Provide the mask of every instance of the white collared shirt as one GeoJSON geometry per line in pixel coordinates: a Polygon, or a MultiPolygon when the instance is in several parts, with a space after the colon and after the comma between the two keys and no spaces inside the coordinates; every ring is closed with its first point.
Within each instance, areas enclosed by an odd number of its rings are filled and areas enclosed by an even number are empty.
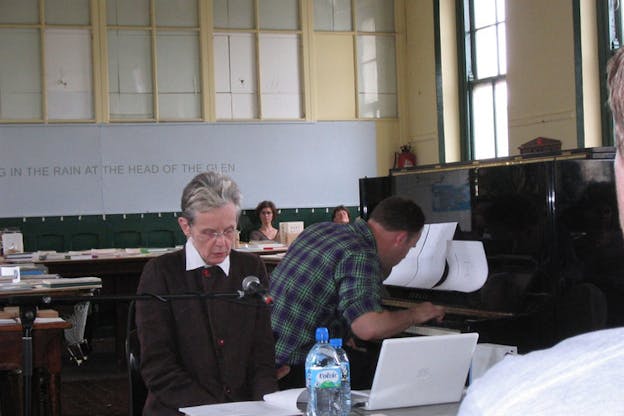
{"type": "Polygon", "coordinates": [[[194,270],[198,268],[203,267],[217,266],[221,268],[226,276],[230,275],[229,274],[230,263],[229,254],[222,263],[215,265],[208,265],[203,259],[198,252],[196,248],[192,242],[192,238],[189,237],[185,245],[186,263],[186,271],[194,270]]]}

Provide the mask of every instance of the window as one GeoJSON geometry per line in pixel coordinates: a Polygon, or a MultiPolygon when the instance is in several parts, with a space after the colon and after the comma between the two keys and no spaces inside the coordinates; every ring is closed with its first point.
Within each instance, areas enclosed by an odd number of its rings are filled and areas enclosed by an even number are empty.
{"type": "MultiPolygon", "coordinates": [[[[347,84],[354,65],[324,66],[323,62],[335,62],[334,56],[340,56],[343,62],[355,62],[356,73],[357,118],[384,118],[397,117],[396,44],[396,36],[394,22],[394,2],[386,0],[355,0],[352,4],[351,0],[314,0],[314,14],[317,45],[327,45],[326,49],[318,47],[315,61],[319,63],[320,79],[331,78],[343,80],[330,85],[331,90],[320,90],[319,101],[329,103],[347,99],[352,90],[347,84]],[[345,36],[350,36],[354,38],[350,43],[344,42],[345,36]],[[323,71],[327,72],[325,77],[323,71]]],[[[338,113],[330,107],[331,113],[329,117],[338,113]]],[[[341,108],[349,107],[349,103],[345,102],[341,108]]],[[[322,108],[319,117],[323,118],[322,108]]]]}
{"type": "Polygon", "coordinates": [[[0,0],[0,123],[213,121],[230,120],[300,120],[313,117],[318,120],[398,118],[395,7],[393,0],[0,0]],[[314,90],[307,97],[306,87],[314,90]]]}
{"type": "Polygon", "coordinates": [[[199,17],[197,0],[107,0],[107,27],[109,116],[111,120],[200,120],[202,116],[202,91],[200,73],[199,17]]]}
{"type": "Polygon", "coordinates": [[[621,1],[615,0],[608,0],[609,5],[608,6],[609,10],[608,15],[609,38],[611,51],[614,51],[618,49],[622,46],[622,41],[624,33],[624,9],[621,4],[621,1]]]}
{"type": "Polygon", "coordinates": [[[77,0],[70,2],[59,0],[41,0],[42,8],[37,0],[7,1],[0,1],[0,87],[0,121],[78,121],[94,119],[93,91],[92,34],[93,30],[90,20],[89,0],[77,0]]]}
{"type": "Polygon", "coordinates": [[[464,0],[465,46],[466,101],[468,105],[468,142],[466,148],[465,159],[483,159],[508,156],[507,90],[506,83],[506,42],[505,19],[505,0],[464,0]]]}
{"type": "Polygon", "coordinates": [[[298,0],[214,0],[213,4],[215,87],[216,119],[302,119],[304,115],[301,57],[302,55],[302,38],[298,0]]]}

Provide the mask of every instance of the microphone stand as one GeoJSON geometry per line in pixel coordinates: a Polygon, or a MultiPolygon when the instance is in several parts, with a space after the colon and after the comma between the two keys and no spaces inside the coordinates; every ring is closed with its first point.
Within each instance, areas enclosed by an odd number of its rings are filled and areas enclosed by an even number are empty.
{"type": "Polygon", "coordinates": [[[33,361],[33,347],[32,332],[36,318],[37,306],[49,306],[53,304],[73,304],[86,301],[106,302],[110,301],[157,300],[163,302],[178,299],[242,299],[247,295],[243,290],[234,292],[194,293],[173,294],[161,295],[148,293],[132,295],[92,296],[82,295],[56,297],[49,295],[15,295],[0,299],[0,306],[20,306],[20,319],[22,327],[23,369],[24,416],[31,416],[33,361]]]}
{"type": "Polygon", "coordinates": [[[31,413],[31,395],[32,391],[31,387],[31,383],[33,371],[33,350],[32,331],[36,317],[36,305],[25,305],[20,308],[20,317],[22,328],[23,368],[24,415],[29,416],[31,413]]]}

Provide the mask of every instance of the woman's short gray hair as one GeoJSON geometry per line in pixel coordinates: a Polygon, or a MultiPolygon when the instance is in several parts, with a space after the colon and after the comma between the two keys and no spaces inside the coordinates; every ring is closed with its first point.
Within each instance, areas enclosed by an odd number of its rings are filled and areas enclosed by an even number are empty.
{"type": "Polygon", "coordinates": [[[241,207],[242,196],[237,184],[228,176],[211,171],[197,174],[184,188],[181,199],[181,204],[182,216],[192,223],[197,212],[204,212],[214,208],[219,208],[229,203],[234,204],[237,210],[237,215],[240,213],[241,207]]]}

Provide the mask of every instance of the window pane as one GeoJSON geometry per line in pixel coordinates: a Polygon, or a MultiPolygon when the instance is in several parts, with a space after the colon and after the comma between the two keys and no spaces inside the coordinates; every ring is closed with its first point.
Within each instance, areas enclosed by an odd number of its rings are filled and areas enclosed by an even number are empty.
{"type": "Polygon", "coordinates": [[[507,94],[506,81],[501,81],[495,84],[496,127],[497,157],[509,156],[508,131],[507,104],[507,94]]]}
{"type": "Polygon", "coordinates": [[[42,119],[41,100],[41,76],[40,72],[41,64],[41,55],[39,30],[35,29],[0,29],[0,73],[0,119],[42,119]]]}
{"type": "Polygon", "coordinates": [[[396,106],[396,67],[394,37],[388,36],[372,36],[358,36],[357,40],[358,78],[359,116],[368,118],[391,117],[396,117],[397,113],[396,106]]]}
{"type": "Polygon", "coordinates": [[[394,2],[386,0],[356,0],[356,18],[357,16],[356,30],[368,32],[394,32],[394,2]]]}
{"type": "Polygon", "coordinates": [[[160,118],[179,119],[198,119],[201,115],[201,88],[199,72],[199,40],[196,32],[159,32],[157,36],[157,69],[159,109],[160,118]]]}
{"type": "Polygon", "coordinates": [[[364,118],[387,118],[396,117],[397,112],[396,105],[396,94],[368,93],[364,93],[360,92],[358,95],[359,111],[359,117],[364,118]]]}
{"type": "Polygon", "coordinates": [[[213,0],[213,24],[215,28],[248,29],[255,28],[254,17],[253,0],[213,0]]]}
{"type": "Polygon", "coordinates": [[[505,22],[506,18],[505,0],[498,0],[496,1],[496,5],[497,21],[500,22],[505,22]]]}
{"type": "Polygon", "coordinates": [[[498,61],[497,50],[496,29],[495,25],[484,29],[479,30],[475,33],[476,49],[476,78],[479,79],[498,75],[498,61]]]}
{"type": "Polygon", "coordinates": [[[45,22],[49,24],[69,24],[88,25],[90,22],[90,17],[89,0],[45,0],[45,22]]]}
{"type": "Polygon", "coordinates": [[[494,127],[493,104],[493,92],[490,83],[475,86],[472,92],[473,126],[474,155],[476,159],[482,159],[493,158],[496,156],[495,151],[495,138],[494,127]]]}
{"type": "Polygon", "coordinates": [[[92,93],[91,30],[61,29],[48,29],[45,33],[45,76],[49,119],[93,119],[92,93]]]}
{"type": "Polygon", "coordinates": [[[298,0],[259,0],[259,24],[261,29],[276,29],[295,30],[299,29],[299,15],[298,0]]]}
{"type": "Polygon", "coordinates": [[[257,104],[256,99],[257,94],[256,75],[255,36],[250,34],[215,34],[214,41],[215,78],[216,102],[216,113],[218,119],[247,119],[258,118],[257,104]]]}
{"type": "Polygon", "coordinates": [[[488,25],[492,25],[496,23],[496,0],[473,0],[474,8],[475,30],[488,25]]]}
{"type": "Polygon", "coordinates": [[[0,0],[0,23],[39,23],[39,17],[38,0],[0,0]]]}
{"type": "Polygon", "coordinates": [[[351,0],[314,0],[314,14],[315,30],[320,31],[352,31],[351,18],[351,0]]]}
{"type": "Polygon", "coordinates": [[[259,53],[261,88],[261,98],[262,118],[303,118],[301,99],[301,86],[300,63],[301,43],[299,35],[288,35],[269,34],[260,36],[259,43],[259,53]]]}
{"type": "Polygon", "coordinates": [[[109,86],[110,118],[115,119],[148,119],[153,118],[153,99],[151,49],[150,35],[148,31],[136,31],[114,30],[108,32],[109,72],[109,86]]]}
{"type": "Polygon", "coordinates": [[[198,27],[198,9],[197,0],[155,0],[155,5],[156,25],[161,26],[198,27]]]}
{"type": "Polygon", "coordinates": [[[498,47],[499,55],[498,53],[499,70],[502,75],[506,74],[507,70],[506,61],[506,27],[505,23],[501,23],[498,27],[498,47]]]}
{"type": "Polygon", "coordinates": [[[150,21],[149,0],[107,0],[107,21],[108,25],[128,25],[146,26],[150,25],[150,21]]]}

